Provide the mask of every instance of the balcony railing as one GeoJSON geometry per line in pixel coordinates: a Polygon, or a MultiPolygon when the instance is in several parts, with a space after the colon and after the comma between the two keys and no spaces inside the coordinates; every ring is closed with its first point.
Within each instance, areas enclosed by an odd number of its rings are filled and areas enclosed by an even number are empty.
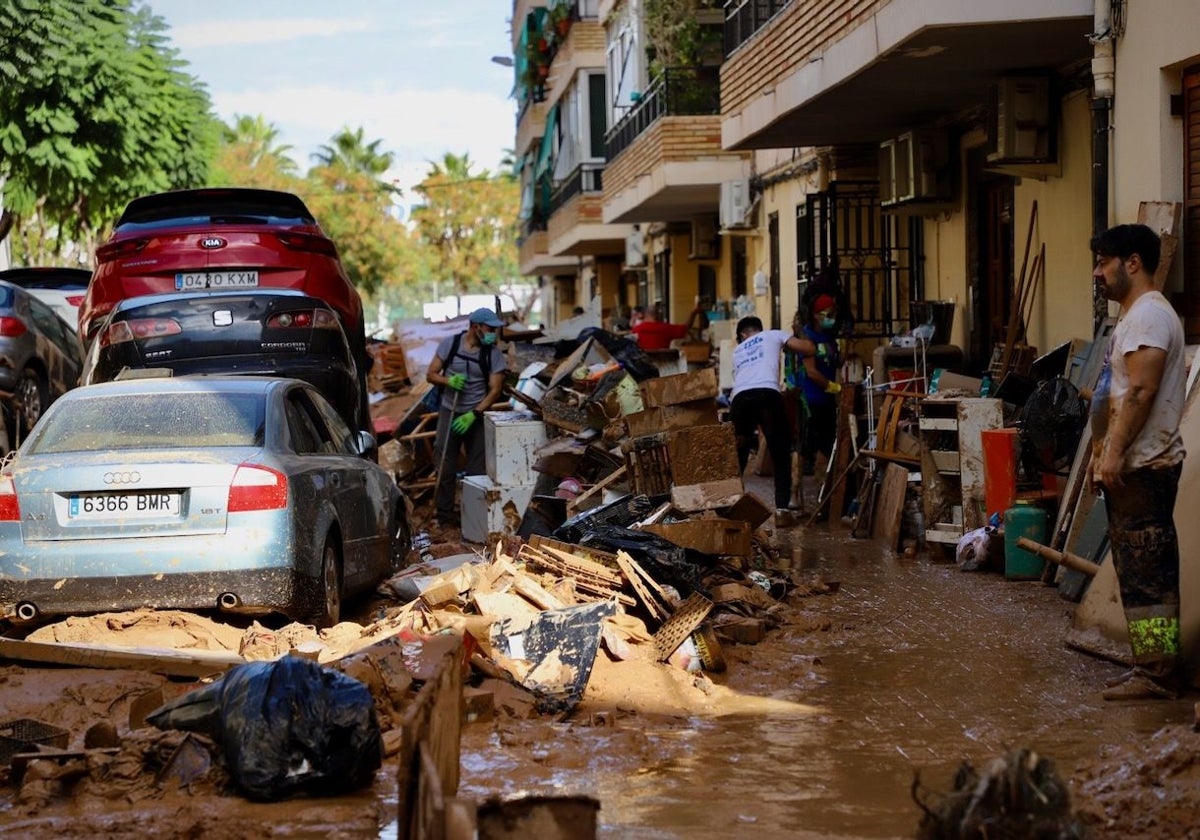
{"type": "Polygon", "coordinates": [[[711,115],[720,113],[719,67],[700,67],[696,68],[669,68],[654,79],[638,102],[605,136],[606,159],[610,162],[660,118],[666,116],[711,115]]]}
{"type": "Polygon", "coordinates": [[[542,232],[547,230],[547,214],[543,211],[539,209],[535,209],[530,216],[522,221],[518,241],[518,246],[534,234],[538,232],[542,232]]]}
{"type": "Polygon", "coordinates": [[[739,46],[750,38],[781,10],[794,0],[728,0],[725,5],[724,42],[724,54],[727,59],[739,46]]]}
{"type": "Polygon", "coordinates": [[[586,163],[579,166],[555,188],[550,201],[550,214],[552,215],[573,198],[582,193],[596,193],[602,191],[602,174],[605,163],[586,163]]]}

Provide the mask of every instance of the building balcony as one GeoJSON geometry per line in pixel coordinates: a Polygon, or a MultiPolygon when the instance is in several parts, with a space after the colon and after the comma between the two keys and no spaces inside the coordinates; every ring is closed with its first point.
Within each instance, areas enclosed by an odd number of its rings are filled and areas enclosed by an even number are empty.
{"type": "Polygon", "coordinates": [[[717,209],[721,182],[749,176],[749,154],[723,152],[721,145],[719,106],[720,93],[715,68],[682,70],[668,70],[653,82],[639,102],[604,136],[608,160],[603,188],[603,221],[608,224],[687,220],[698,213],[717,209]]]}
{"type": "Polygon", "coordinates": [[[546,214],[539,211],[522,222],[520,235],[518,239],[518,268],[522,276],[535,276],[543,274],[570,273],[577,268],[578,260],[573,256],[555,256],[550,253],[546,214]]]}
{"type": "Polygon", "coordinates": [[[864,5],[860,0],[736,0],[726,6],[726,60],[721,69],[722,146],[734,150],[878,142],[944,115],[959,113],[987,101],[990,89],[1002,75],[1059,68],[1087,60],[1092,53],[1087,38],[1093,27],[1093,0],[882,0],[864,5]]]}
{"type": "Polygon", "coordinates": [[[524,106],[518,114],[514,149],[519,156],[530,150],[539,142],[545,131],[548,108],[547,103],[540,101],[527,100],[524,106]]]}
{"type": "Polygon", "coordinates": [[[591,256],[623,253],[626,238],[631,228],[627,225],[603,223],[602,175],[605,164],[582,164],[554,190],[550,204],[550,215],[547,226],[549,253],[556,256],[591,256]]]}
{"type": "Polygon", "coordinates": [[[558,102],[581,70],[604,70],[606,59],[605,31],[596,18],[583,17],[573,20],[567,33],[555,52],[544,92],[546,100],[551,103],[558,102]]]}

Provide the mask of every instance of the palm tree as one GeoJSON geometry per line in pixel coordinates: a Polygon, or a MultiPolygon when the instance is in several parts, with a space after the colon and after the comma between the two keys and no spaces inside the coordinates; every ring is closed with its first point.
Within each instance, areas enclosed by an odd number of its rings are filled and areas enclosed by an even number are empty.
{"type": "Polygon", "coordinates": [[[385,181],[381,178],[391,167],[395,157],[393,152],[379,150],[383,141],[379,139],[366,143],[364,135],[364,128],[360,127],[353,131],[346,127],[332,137],[330,145],[322,145],[311,157],[318,166],[334,169],[342,169],[347,172],[367,175],[376,180],[383,191],[400,194],[401,190],[391,182],[385,181]]]}
{"type": "Polygon", "coordinates": [[[266,121],[262,114],[253,117],[246,115],[235,115],[234,126],[223,126],[222,139],[226,145],[243,145],[250,151],[249,160],[250,164],[256,167],[268,161],[273,162],[277,171],[283,174],[295,174],[298,167],[289,154],[294,147],[290,145],[277,143],[282,133],[275,125],[266,121]]]}
{"type": "Polygon", "coordinates": [[[440,163],[436,161],[429,161],[431,167],[426,178],[444,178],[448,181],[465,181],[475,178],[486,179],[490,177],[490,173],[486,169],[477,174],[470,172],[474,164],[469,157],[469,152],[460,156],[446,151],[440,163]]]}

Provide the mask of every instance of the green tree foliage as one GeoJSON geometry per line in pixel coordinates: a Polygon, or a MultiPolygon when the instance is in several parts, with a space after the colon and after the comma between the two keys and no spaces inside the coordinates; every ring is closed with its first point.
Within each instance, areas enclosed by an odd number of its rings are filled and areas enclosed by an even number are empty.
{"type": "Polygon", "coordinates": [[[379,138],[367,144],[364,137],[364,131],[362,126],[352,132],[348,127],[343,129],[331,139],[331,145],[322,145],[312,157],[317,166],[367,175],[376,179],[383,189],[397,193],[401,192],[392,185],[382,180],[382,176],[390,169],[394,161],[394,153],[379,150],[382,142],[379,138]]]}
{"type": "Polygon", "coordinates": [[[511,172],[491,173],[485,169],[477,175],[472,173],[473,163],[466,154],[459,156],[446,152],[441,162],[432,162],[427,177],[415,188],[425,201],[413,214],[421,241],[433,251],[436,276],[451,282],[456,293],[496,292],[498,283],[517,276],[516,237],[518,228],[519,186],[511,172]]]}
{"type": "Polygon", "coordinates": [[[14,216],[18,257],[32,263],[89,259],[98,241],[128,201],[142,194],[203,184],[218,135],[208,96],[202,85],[187,73],[164,34],[166,25],[146,7],[135,8],[129,0],[0,0],[0,179],[4,180],[6,209],[14,216]]]}
{"type": "Polygon", "coordinates": [[[245,115],[235,115],[234,126],[222,126],[222,141],[224,146],[239,146],[247,149],[249,166],[257,167],[266,165],[285,175],[297,174],[298,168],[290,153],[294,147],[278,142],[281,134],[280,130],[273,124],[266,121],[262,114],[253,117],[245,115]]]}

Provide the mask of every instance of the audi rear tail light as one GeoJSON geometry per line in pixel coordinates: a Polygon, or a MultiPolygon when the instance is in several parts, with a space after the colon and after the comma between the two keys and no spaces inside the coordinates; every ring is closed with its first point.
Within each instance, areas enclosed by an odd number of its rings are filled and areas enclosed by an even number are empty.
{"type": "Polygon", "coordinates": [[[286,507],[288,499],[288,484],[287,477],[278,471],[262,465],[242,464],[237,468],[229,489],[227,508],[228,513],[281,509],[286,507]]]}
{"type": "Polygon", "coordinates": [[[107,346],[134,340],[140,340],[180,334],[182,329],[179,323],[173,319],[163,318],[144,318],[113,322],[101,336],[101,346],[107,346]]]}
{"type": "Polygon", "coordinates": [[[27,332],[27,326],[23,320],[19,318],[11,316],[0,316],[0,336],[4,337],[13,338],[19,337],[27,332]]]}
{"type": "Polygon", "coordinates": [[[96,249],[96,258],[98,263],[109,262],[116,259],[135,255],[145,248],[150,240],[142,238],[105,244],[96,249]]]}
{"type": "Polygon", "coordinates": [[[0,521],[20,521],[21,517],[19,503],[15,487],[14,478],[10,475],[0,475],[0,521]]]}
{"type": "Polygon", "coordinates": [[[339,326],[336,317],[331,310],[323,309],[282,313],[271,317],[266,324],[267,328],[324,329],[335,329],[339,326]]]}
{"type": "Polygon", "coordinates": [[[277,232],[275,235],[284,246],[292,250],[316,253],[332,257],[337,257],[336,247],[332,240],[325,237],[311,234],[277,232]]]}

